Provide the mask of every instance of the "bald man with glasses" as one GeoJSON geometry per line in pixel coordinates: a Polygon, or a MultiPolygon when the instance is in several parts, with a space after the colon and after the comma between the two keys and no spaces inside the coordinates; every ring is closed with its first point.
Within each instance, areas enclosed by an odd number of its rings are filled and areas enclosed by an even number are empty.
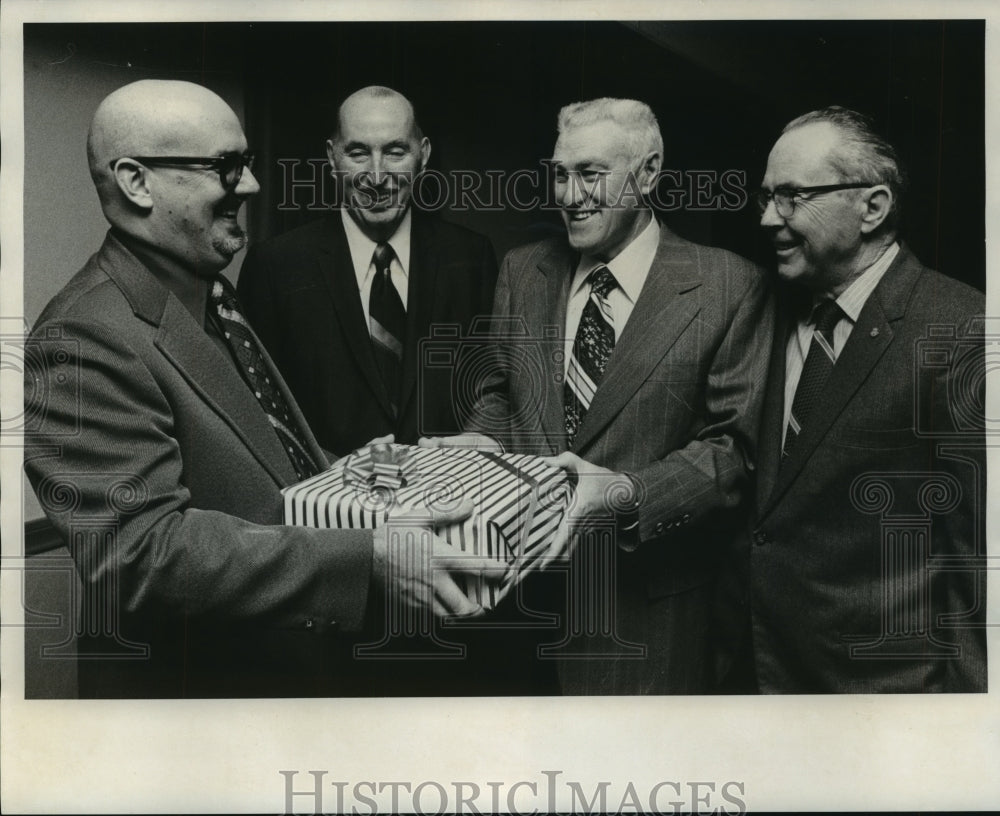
{"type": "Polygon", "coordinates": [[[282,488],[327,468],[328,461],[276,368],[247,323],[231,285],[219,275],[247,240],[237,216],[244,202],[259,191],[240,121],[220,97],[193,83],[146,80],[122,87],[100,103],[86,141],[90,170],[110,230],[101,248],[46,307],[26,344],[26,408],[38,421],[26,435],[26,470],[47,515],[74,557],[84,588],[79,674],[82,697],[314,696],[365,692],[345,685],[343,633],[361,630],[370,596],[389,594],[393,603],[442,615],[479,612],[457,587],[448,569],[481,570],[479,558],[455,559],[455,553],[421,521],[395,520],[391,526],[408,536],[408,547],[389,546],[386,530],[322,530],[282,526],[282,488]],[[431,552],[445,570],[428,569],[431,552]]]}

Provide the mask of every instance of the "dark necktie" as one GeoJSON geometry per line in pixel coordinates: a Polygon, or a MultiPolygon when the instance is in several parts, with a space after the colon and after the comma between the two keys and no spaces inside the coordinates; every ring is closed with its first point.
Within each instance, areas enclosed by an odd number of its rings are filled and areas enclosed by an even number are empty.
{"type": "Polygon", "coordinates": [[[377,365],[387,391],[394,415],[398,414],[403,348],[406,323],[406,311],[399,294],[391,279],[391,261],[396,257],[391,245],[379,242],[371,258],[375,268],[369,299],[369,322],[370,334],[377,365]]]}
{"type": "Polygon", "coordinates": [[[593,398],[615,345],[615,333],[613,315],[606,296],[619,284],[606,266],[600,266],[588,275],[591,291],[582,313],[573,346],[564,389],[564,406],[568,445],[572,445],[580,426],[593,398]]]}
{"type": "Polygon", "coordinates": [[[259,343],[244,317],[235,294],[227,282],[217,277],[211,292],[211,303],[220,322],[224,336],[238,363],[242,374],[268,418],[289,458],[299,480],[305,479],[319,472],[320,468],[309,453],[304,432],[298,425],[282,392],[275,384],[259,343]]]}
{"type": "Polygon", "coordinates": [[[783,449],[783,458],[788,455],[815,407],[819,403],[823,388],[836,362],[833,334],[834,328],[844,314],[839,305],[833,300],[825,299],[814,308],[813,316],[815,327],[809,351],[795,392],[783,449]]]}

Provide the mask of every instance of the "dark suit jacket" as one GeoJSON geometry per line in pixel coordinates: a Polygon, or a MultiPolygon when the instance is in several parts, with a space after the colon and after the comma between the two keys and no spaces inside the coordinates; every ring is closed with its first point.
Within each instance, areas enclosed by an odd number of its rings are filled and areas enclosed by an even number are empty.
{"type": "Polygon", "coordinates": [[[496,260],[486,237],[417,212],[413,212],[401,407],[398,419],[393,419],[385,389],[377,369],[340,213],[335,211],[327,217],[252,247],[244,261],[237,289],[248,318],[274,358],[321,445],[340,457],[379,435],[394,433],[398,442],[414,443],[420,435],[435,435],[456,432],[461,421],[455,416],[451,372],[448,368],[421,366],[421,340],[430,337],[432,326],[453,327],[441,342],[454,346],[475,315],[488,314],[496,278],[496,260]]]}
{"type": "Polygon", "coordinates": [[[984,312],[983,294],[927,269],[904,246],[864,307],[826,385],[822,401],[780,470],[786,340],[795,322],[792,308],[783,305],[773,349],[761,436],[756,524],[749,549],[753,648],[759,687],[766,692],[900,692],[985,690],[985,573],[975,573],[984,553],[985,465],[982,431],[983,385],[983,335],[970,318],[984,312]]]}
{"type": "MultiPolygon", "coordinates": [[[[617,552],[617,635],[645,647],[645,658],[614,659],[568,660],[560,667],[561,682],[566,693],[698,693],[711,685],[711,597],[720,549],[747,491],[773,317],[761,270],[733,253],[691,244],[662,226],[660,243],[642,292],[616,346],[571,450],[592,463],[634,475],[643,488],[636,550],[617,552]]],[[[504,259],[497,288],[493,330],[502,331],[505,320],[515,318],[499,342],[506,346],[505,362],[470,427],[497,436],[509,450],[550,455],[567,450],[563,404],[563,341],[568,290],[579,257],[563,237],[515,249],[504,259]]],[[[605,641],[586,646],[586,654],[618,649],[605,641]]]]}
{"type": "MultiPolygon", "coordinates": [[[[87,696],[261,696],[329,693],[337,675],[331,632],[360,628],[367,598],[371,566],[371,533],[283,527],[281,489],[296,477],[272,427],[233,363],[190,314],[111,233],[100,250],[47,306],[31,334],[25,387],[35,417],[26,430],[26,470],[48,516],[66,540],[85,586],[83,625],[88,656],[80,660],[81,693],[87,696]]],[[[326,461],[311,435],[308,442],[317,461],[326,461]]]]}

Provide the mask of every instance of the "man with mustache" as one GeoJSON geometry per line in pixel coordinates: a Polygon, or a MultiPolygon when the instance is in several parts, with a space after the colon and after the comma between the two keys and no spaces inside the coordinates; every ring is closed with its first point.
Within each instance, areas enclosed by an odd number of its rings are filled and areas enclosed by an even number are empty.
{"type": "Polygon", "coordinates": [[[84,586],[79,693],[85,697],[304,696],[351,692],[339,684],[340,643],[335,634],[360,629],[370,595],[389,593],[397,603],[440,614],[477,612],[446,571],[425,569],[431,549],[457,569],[483,567],[476,559],[462,559],[417,523],[404,526],[417,535],[411,553],[390,544],[385,530],[332,531],[282,526],[282,488],[322,470],[328,462],[275,367],[246,322],[236,295],[220,274],[247,239],[236,218],[244,202],[259,191],[241,124],[226,102],[204,87],[187,82],[144,80],[120,88],[100,103],[86,140],[90,172],[110,228],[102,247],[45,308],[26,345],[25,392],[38,425],[26,432],[26,470],[46,513],[73,555],[84,586]]]}
{"type": "Polygon", "coordinates": [[[832,106],[803,115],[788,123],[771,151],[758,200],[762,226],[775,246],[779,279],[778,322],[760,435],[756,519],[748,554],[752,663],[759,691],[783,693],[985,691],[985,451],[983,443],[984,367],[983,294],[923,266],[897,236],[904,179],[895,150],[861,113],[832,106]]]}
{"type": "Polygon", "coordinates": [[[419,127],[412,105],[403,95],[384,86],[367,86],[348,96],[338,110],[336,129],[326,144],[329,165],[342,186],[342,207],[325,218],[250,248],[237,285],[249,318],[280,368],[322,446],[342,456],[374,437],[393,433],[397,442],[415,442],[420,434],[458,429],[448,372],[420,366],[419,345],[435,325],[467,327],[474,316],[489,313],[496,277],[496,261],[487,238],[420,212],[412,204],[413,182],[428,163],[432,146],[419,127]]]}

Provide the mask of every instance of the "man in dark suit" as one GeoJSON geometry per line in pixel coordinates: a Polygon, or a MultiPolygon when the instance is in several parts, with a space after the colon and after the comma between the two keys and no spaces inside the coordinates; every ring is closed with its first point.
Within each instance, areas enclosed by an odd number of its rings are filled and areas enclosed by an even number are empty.
{"type": "Polygon", "coordinates": [[[423,568],[430,547],[452,558],[451,548],[416,525],[417,556],[388,545],[385,531],[331,531],[282,526],[282,488],[327,466],[326,459],[277,371],[245,323],[231,287],[218,275],[247,240],[236,215],[245,200],[259,191],[239,121],[222,99],[201,86],[183,82],[139,81],[117,90],[100,103],[87,138],[90,169],[110,229],[103,246],[42,312],[28,343],[25,390],[36,423],[26,435],[26,471],[51,522],[64,537],[84,583],[80,676],[82,697],[300,696],[354,691],[340,687],[336,632],[360,629],[371,585],[418,609],[464,613],[475,611],[447,573],[423,568]]]}
{"type": "Polygon", "coordinates": [[[834,107],[806,114],[788,124],[770,153],[760,196],[761,224],[774,243],[782,286],[759,449],[756,521],[749,547],[749,598],[756,683],[763,692],[904,692],[985,690],[985,461],[983,439],[983,294],[924,267],[896,237],[902,177],[894,150],[860,113],[834,107]]]}
{"type": "Polygon", "coordinates": [[[424,444],[466,444],[546,455],[578,476],[575,512],[583,517],[615,510],[614,522],[590,520],[570,566],[566,642],[545,653],[559,659],[560,687],[568,694],[701,693],[712,688],[713,596],[722,543],[737,526],[748,488],[772,315],[761,270],[735,254],[689,243],[656,221],[646,201],[661,168],[662,140],[656,119],[646,104],[630,100],[599,99],[568,106],[561,111],[553,162],[556,195],[568,235],[512,250],[503,261],[493,311],[500,327],[513,317],[524,331],[495,339],[504,356],[466,435],[424,444]]]}
{"type": "Polygon", "coordinates": [[[421,132],[409,100],[391,89],[373,85],[348,96],[339,109],[336,130],[326,144],[329,162],[343,189],[343,207],[320,220],[250,248],[237,287],[250,320],[282,372],[322,446],[340,456],[378,436],[393,433],[397,442],[415,442],[420,434],[459,431],[448,371],[422,365],[419,341],[430,336],[432,326],[456,326],[456,334],[465,332],[474,316],[488,313],[496,279],[496,261],[487,238],[415,210],[410,201],[414,179],[426,166],[432,146],[421,132]]]}

